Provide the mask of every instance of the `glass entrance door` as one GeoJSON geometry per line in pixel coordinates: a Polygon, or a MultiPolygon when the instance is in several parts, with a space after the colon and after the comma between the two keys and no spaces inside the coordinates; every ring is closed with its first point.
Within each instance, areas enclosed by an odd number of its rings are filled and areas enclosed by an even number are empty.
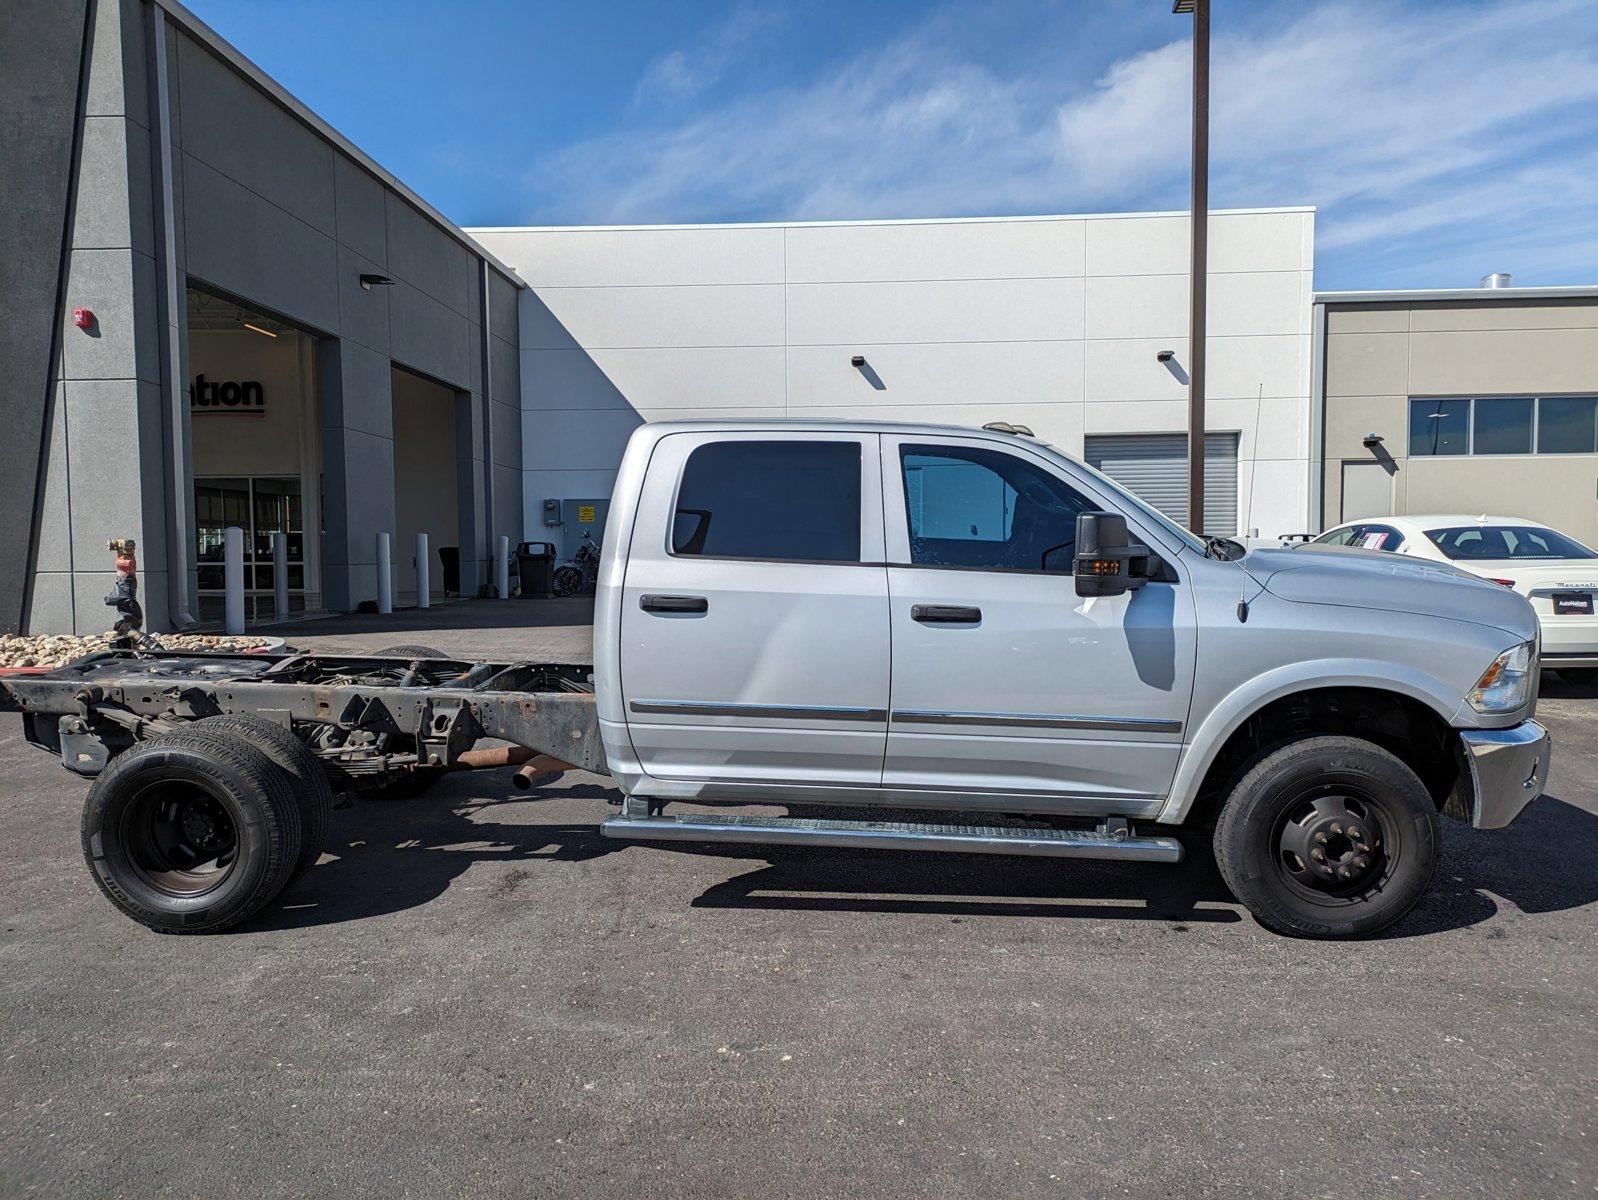
{"type": "Polygon", "coordinates": [[[199,602],[201,620],[220,621],[224,614],[224,530],[235,525],[244,531],[246,614],[247,620],[264,620],[275,616],[275,587],[272,543],[275,532],[287,533],[288,612],[305,610],[305,554],[300,479],[296,476],[197,477],[195,487],[199,602]]]}

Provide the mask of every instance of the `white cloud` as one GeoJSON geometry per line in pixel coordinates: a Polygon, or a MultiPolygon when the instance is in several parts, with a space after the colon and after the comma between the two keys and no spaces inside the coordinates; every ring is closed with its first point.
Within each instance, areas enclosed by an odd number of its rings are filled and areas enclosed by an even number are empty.
{"type": "Polygon", "coordinates": [[[738,6],[722,21],[703,33],[690,45],[676,48],[653,59],[646,68],[635,91],[635,102],[642,103],[684,101],[716,85],[739,59],[755,50],[782,26],[784,18],[780,11],[772,8],[759,8],[747,3],[738,6]]]}
{"type": "MultiPolygon", "coordinates": [[[[674,121],[647,121],[568,148],[536,164],[529,176],[544,219],[601,222],[999,214],[1186,205],[1190,48],[1184,40],[1104,59],[1093,78],[1062,75],[1051,47],[1017,47],[1009,70],[971,53],[962,31],[985,18],[975,10],[947,10],[798,87],[747,92],[674,121]]],[[[1214,47],[1211,203],[1219,205],[1317,204],[1321,253],[1356,258],[1418,235],[1432,239],[1433,264],[1448,271],[1450,237],[1462,257],[1493,237],[1535,260],[1558,265],[1526,220],[1533,213],[1546,243],[1571,226],[1574,246],[1593,243],[1591,190],[1598,149],[1598,9],[1588,0],[1544,0],[1415,7],[1370,0],[1264,11],[1220,8],[1214,47]]],[[[684,98],[711,86],[750,34],[722,29],[693,51],[657,59],[641,87],[684,98]]],[[[1598,274],[1591,257],[1571,268],[1598,274]]]]}

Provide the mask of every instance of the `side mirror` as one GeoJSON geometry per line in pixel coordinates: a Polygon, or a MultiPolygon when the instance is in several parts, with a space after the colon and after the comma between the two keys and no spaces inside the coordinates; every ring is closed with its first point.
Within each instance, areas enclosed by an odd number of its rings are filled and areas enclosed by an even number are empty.
{"type": "Polygon", "coordinates": [[[1158,558],[1145,546],[1131,542],[1124,516],[1109,512],[1085,512],[1078,516],[1074,575],[1076,591],[1079,596],[1114,596],[1138,589],[1161,568],[1158,558]]]}

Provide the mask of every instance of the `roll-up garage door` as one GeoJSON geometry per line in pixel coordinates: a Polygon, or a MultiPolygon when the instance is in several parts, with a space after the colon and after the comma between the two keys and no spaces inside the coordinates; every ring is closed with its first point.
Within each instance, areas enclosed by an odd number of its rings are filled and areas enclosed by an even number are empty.
{"type": "MultiPolygon", "coordinates": [[[[1118,434],[1086,436],[1085,455],[1088,462],[1182,525],[1187,526],[1187,439],[1185,434],[1118,434]]],[[[1238,433],[1207,433],[1205,459],[1204,534],[1234,536],[1238,527],[1238,433]]]]}

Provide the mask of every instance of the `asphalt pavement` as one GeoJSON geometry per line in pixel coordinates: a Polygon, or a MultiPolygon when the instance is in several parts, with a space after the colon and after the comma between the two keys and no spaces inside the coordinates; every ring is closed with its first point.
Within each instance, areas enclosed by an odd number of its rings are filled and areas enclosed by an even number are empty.
{"type": "MultiPolygon", "coordinates": [[[[1444,862],[1435,891],[1384,938],[1347,945],[1288,940],[1263,931],[1229,898],[1200,840],[1179,868],[855,851],[673,850],[605,841],[594,828],[615,795],[599,777],[578,776],[526,799],[502,772],[453,776],[423,799],[361,803],[335,813],[328,856],[260,918],[222,937],[157,936],[117,915],[91,885],[77,846],[83,784],[22,741],[17,717],[0,717],[0,1195],[865,1197],[1056,1196],[1591,1196],[1598,1184],[1598,938],[1598,695],[1547,682],[1541,713],[1557,739],[1549,792],[1505,831],[1479,832],[1445,821],[1444,862]]],[[[373,639],[587,656],[583,611],[570,605],[507,631],[466,612],[413,629],[380,623],[373,639]]],[[[298,645],[373,649],[367,628],[310,624],[285,632],[298,645]]]]}

